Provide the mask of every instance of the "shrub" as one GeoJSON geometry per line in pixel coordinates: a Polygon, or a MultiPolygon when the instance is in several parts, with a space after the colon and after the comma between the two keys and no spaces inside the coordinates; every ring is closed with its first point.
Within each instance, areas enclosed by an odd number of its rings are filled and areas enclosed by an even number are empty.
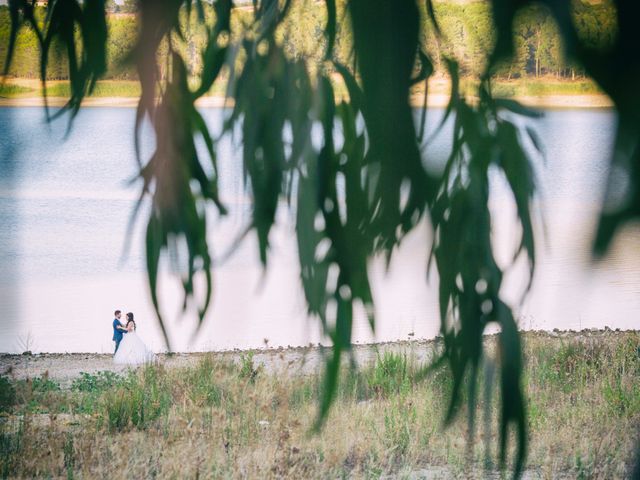
{"type": "Polygon", "coordinates": [[[259,373],[260,367],[256,368],[253,361],[254,353],[253,351],[249,351],[249,352],[245,354],[241,354],[241,360],[239,376],[242,378],[247,378],[253,382],[259,373]]]}
{"type": "Polygon", "coordinates": [[[10,407],[14,405],[16,400],[16,394],[15,389],[8,378],[0,375],[0,412],[7,411],[10,407]]]}
{"type": "Polygon", "coordinates": [[[103,418],[106,422],[109,430],[123,431],[132,427],[140,429],[145,429],[152,425],[155,420],[168,413],[172,400],[169,387],[162,368],[154,366],[148,366],[138,376],[131,379],[114,390],[107,393],[103,398],[103,418]]]}
{"type": "Polygon", "coordinates": [[[635,383],[626,384],[619,379],[606,382],[603,387],[603,396],[605,401],[611,412],[615,415],[622,417],[630,417],[638,413],[640,409],[640,389],[635,383]]]}
{"type": "Polygon", "coordinates": [[[103,391],[123,383],[123,377],[112,371],[100,371],[94,375],[84,372],[80,372],[80,377],[75,379],[72,384],[71,388],[73,391],[84,392],[96,392],[103,391]]]}
{"type": "Polygon", "coordinates": [[[61,390],[60,384],[50,379],[49,379],[47,374],[34,378],[31,381],[31,388],[34,393],[40,393],[57,392],[61,390]]]}
{"type": "Polygon", "coordinates": [[[387,397],[393,394],[406,393],[410,390],[411,384],[409,375],[406,355],[386,351],[382,357],[379,356],[372,370],[369,371],[367,377],[369,386],[378,396],[387,397]]]}
{"type": "Polygon", "coordinates": [[[195,404],[212,406],[210,405],[220,406],[223,398],[223,389],[218,385],[217,376],[220,367],[213,360],[211,356],[207,355],[194,369],[189,369],[186,373],[185,382],[188,387],[188,396],[195,404]]]}

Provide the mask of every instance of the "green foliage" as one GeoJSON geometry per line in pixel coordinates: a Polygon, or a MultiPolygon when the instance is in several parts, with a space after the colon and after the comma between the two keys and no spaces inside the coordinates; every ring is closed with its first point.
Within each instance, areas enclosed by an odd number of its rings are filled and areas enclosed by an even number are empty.
{"type": "Polygon", "coordinates": [[[167,380],[161,368],[150,366],[143,369],[139,376],[133,376],[125,385],[108,391],[102,398],[102,421],[110,431],[125,431],[131,428],[142,429],[147,428],[168,412],[171,405],[171,396],[170,385],[166,384],[167,380]]]}
{"type": "Polygon", "coordinates": [[[248,379],[253,382],[255,380],[261,369],[260,365],[257,368],[254,364],[254,351],[250,351],[247,353],[241,355],[240,362],[240,367],[239,374],[240,378],[248,379]]]}
{"type": "Polygon", "coordinates": [[[369,387],[374,391],[377,396],[386,397],[391,397],[399,394],[404,395],[411,389],[410,373],[408,368],[406,355],[387,351],[381,356],[379,356],[372,370],[367,377],[369,387]]]}
{"type": "Polygon", "coordinates": [[[21,453],[24,447],[24,421],[20,421],[16,432],[0,432],[0,474],[3,478],[7,478],[14,473],[13,467],[16,461],[16,459],[21,453]]]}
{"type": "Polygon", "coordinates": [[[318,395],[318,391],[315,385],[310,382],[305,382],[301,384],[296,386],[292,389],[291,394],[289,398],[289,404],[291,408],[299,408],[312,402],[317,400],[318,395]]]}
{"type": "Polygon", "coordinates": [[[121,8],[123,13],[136,13],[138,10],[138,5],[136,0],[124,0],[123,4],[121,8]]]}
{"type": "MultiPolygon", "coordinates": [[[[116,385],[99,389],[83,374],[85,389],[61,389],[55,402],[45,395],[33,399],[18,394],[0,438],[0,474],[36,477],[52,463],[57,476],[73,471],[74,476],[86,476],[102,465],[100,455],[91,451],[94,440],[110,443],[123,431],[140,440],[138,455],[151,459],[160,447],[165,454],[181,451],[185,442],[195,441],[222,464],[229,454],[245,461],[256,460],[265,476],[274,473],[261,459],[273,457],[273,444],[289,463],[280,465],[279,476],[298,476],[303,468],[307,476],[355,475],[359,472],[401,476],[404,472],[420,470],[423,466],[446,462],[453,469],[482,476],[482,442],[464,443],[468,424],[458,418],[445,433],[440,430],[453,383],[445,364],[420,381],[424,366],[416,360],[430,346],[421,346],[412,353],[389,353],[363,365],[358,370],[343,366],[334,409],[321,436],[306,437],[315,419],[309,417],[320,395],[321,372],[307,374],[290,367],[287,373],[265,371],[252,382],[238,379],[242,364],[231,362],[227,354],[204,356],[191,366],[131,372],[116,385]],[[153,421],[148,418],[159,395],[153,392],[154,385],[167,396],[158,403],[167,405],[153,421]],[[389,374],[388,395],[379,394],[389,374]],[[105,408],[112,401],[111,426],[105,408]],[[144,408],[135,407],[134,402],[144,402],[144,408]],[[34,415],[29,412],[46,412],[50,415],[34,415]],[[55,457],[45,454],[49,447],[55,457]],[[292,446],[299,450],[292,457],[292,446]],[[470,452],[471,463],[464,462],[470,452]]],[[[576,334],[561,339],[529,332],[522,335],[526,354],[524,386],[528,395],[528,421],[532,434],[529,471],[545,470],[577,477],[582,473],[617,478],[629,471],[628,454],[632,451],[634,430],[640,415],[640,391],[635,384],[640,367],[637,349],[640,336],[637,332],[599,333],[593,336],[576,334]]],[[[499,392],[494,389],[479,399],[475,414],[489,410],[489,419],[500,414],[499,392]]],[[[483,340],[490,359],[497,355],[499,336],[489,336],[483,340]]],[[[492,424],[482,433],[491,439],[498,431],[492,424]]],[[[27,383],[23,381],[8,381],[18,391],[27,383]]],[[[233,476],[233,461],[220,474],[233,476]]],[[[185,472],[185,462],[177,462],[178,472],[185,472]]],[[[101,476],[113,476],[114,469],[102,472],[101,476]]],[[[491,473],[495,467],[492,457],[488,457],[491,473]]],[[[486,382],[484,367],[478,381],[486,382]]],[[[463,403],[468,401],[467,392],[461,391],[463,403]]]]}
{"type": "MultiPolygon", "coordinates": [[[[245,190],[251,198],[252,216],[242,237],[254,232],[262,265],[268,266],[270,234],[279,208],[289,208],[295,217],[300,273],[309,313],[319,321],[334,347],[328,360],[317,425],[322,424],[336,395],[343,354],[351,348],[354,308],[363,308],[375,328],[374,304],[369,282],[368,263],[374,255],[384,254],[389,262],[404,237],[428,217],[434,229],[431,262],[438,269],[442,354],[437,365],[447,365],[453,378],[446,419],[449,423],[459,411],[463,398],[468,401],[469,431],[473,432],[485,326],[499,324],[500,430],[500,463],[505,466],[510,427],[516,431],[514,476],[523,470],[527,444],[525,400],[521,386],[522,356],[519,334],[511,309],[501,294],[504,266],[495,262],[488,172],[502,173],[511,189],[522,234],[513,261],[522,253],[533,276],[535,253],[532,201],[536,182],[524,142],[541,147],[536,134],[514,117],[539,117],[513,100],[496,97],[490,79],[499,76],[588,74],[617,106],[619,122],[608,195],[595,242],[596,252],[604,253],[619,226],[640,216],[640,97],[634,92],[640,78],[638,11],[633,2],[613,1],[590,11],[575,2],[542,1],[540,7],[505,0],[417,5],[413,0],[326,0],[323,15],[308,15],[320,27],[308,30],[317,44],[315,48],[287,49],[286,37],[298,35],[288,22],[297,2],[255,1],[251,11],[232,16],[233,1],[175,0],[159,8],[155,0],[136,1],[137,34],[121,58],[135,65],[141,89],[134,132],[142,189],[136,212],[143,201],[149,203],[146,231],[147,270],[152,299],[166,343],[170,347],[157,291],[158,274],[162,258],[168,258],[182,279],[185,309],[196,306],[201,326],[212,296],[212,262],[207,235],[211,223],[227,212],[218,195],[217,143],[194,104],[217,83],[223,83],[234,103],[224,122],[223,135],[241,136],[245,190]],[[418,128],[408,99],[413,84],[428,80],[435,70],[451,77],[452,93],[444,118],[453,120],[452,148],[442,175],[434,175],[423,147],[423,122],[418,128]],[[141,158],[139,134],[145,120],[154,128],[155,148],[150,158],[141,158]],[[459,82],[463,75],[477,75],[476,102],[467,100],[459,82]],[[333,76],[342,76],[348,99],[335,95],[333,76]],[[622,175],[629,180],[628,196],[620,195],[617,180],[622,175]],[[599,15],[614,16],[618,22],[606,21],[597,29],[599,15]],[[204,156],[195,147],[199,141],[207,147],[204,156]],[[199,283],[205,295],[194,295],[199,283]],[[447,25],[447,10],[455,12],[447,25]]],[[[20,30],[30,30],[40,54],[40,77],[44,84],[53,66],[66,64],[70,89],[67,110],[73,120],[84,97],[95,91],[96,81],[108,72],[107,21],[103,0],[57,0],[43,19],[26,0],[13,0],[11,4],[7,71],[20,30]]],[[[168,399],[160,390],[152,370],[145,370],[145,381],[116,389],[105,407],[110,428],[144,427],[166,411],[168,399]]],[[[622,390],[612,383],[610,398],[620,397],[622,390]]]]}
{"type": "Polygon", "coordinates": [[[190,399],[197,405],[215,406],[219,407],[224,399],[225,393],[219,385],[218,375],[219,371],[219,366],[214,363],[212,357],[208,356],[194,368],[186,378],[187,388],[190,399]]]}
{"type": "Polygon", "coordinates": [[[640,411],[640,388],[636,382],[625,384],[619,379],[605,383],[603,390],[603,394],[606,402],[609,407],[612,414],[623,417],[635,414],[640,411]]]}
{"type": "MultiPolygon", "coordinates": [[[[494,32],[491,21],[490,3],[485,2],[438,2],[436,9],[439,27],[449,41],[443,43],[427,25],[422,28],[420,44],[433,60],[436,73],[443,75],[447,73],[442,54],[459,59],[461,75],[479,76],[486,65],[486,57],[494,42],[494,32]]],[[[334,23],[329,22],[330,17],[322,4],[308,0],[294,1],[277,34],[287,56],[294,59],[308,59],[313,68],[320,68],[326,51],[332,51],[339,62],[346,65],[352,63],[352,35],[346,20],[346,6],[344,2],[337,2],[334,23]],[[325,41],[325,28],[335,28],[334,49],[325,41]]],[[[563,79],[567,78],[584,77],[585,71],[577,65],[566,61],[558,28],[548,9],[538,6],[527,8],[518,15],[514,31],[517,55],[515,61],[504,65],[497,72],[501,78],[527,78],[543,76],[563,79]]],[[[121,6],[111,0],[106,2],[108,36],[106,44],[107,71],[103,78],[129,80],[137,79],[137,72],[128,55],[129,48],[136,42],[138,31],[134,14],[137,9],[135,0],[121,6]]],[[[608,2],[593,3],[575,2],[573,13],[578,34],[586,43],[602,51],[612,44],[617,30],[612,5],[608,2]]],[[[27,26],[18,31],[10,73],[16,77],[38,78],[40,57],[37,37],[32,27],[27,26]]],[[[193,14],[188,30],[183,31],[185,45],[177,47],[187,56],[190,74],[197,76],[200,72],[208,70],[195,52],[202,51],[209,42],[206,33],[199,29],[197,20],[193,14]]],[[[68,68],[65,64],[63,51],[56,49],[51,55],[46,79],[52,80],[69,78],[68,68]]],[[[0,6],[0,61],[6,61],[10,30],[9,8],[0,6]]],[[[234,21],[242,22],[247,12],[235,9],[232,14],[234,21]]],[[[35,9],[36,24],[41,26],[44,20],[44,9],[35,9]]],[[[203,10],[208,22],[215,15],[212,7],[205,4],[203,10]]]]}
{"type": "Polygon", "coordinates": [[[79,377],[74,380],[71,386],[71,391],[86,392],[91,393],[104,391],[122,384],[124,380],[121,376],[114,372],[110,371],[100,371],[95,374],[90,374],[85,372],[81,372],[79,377]]]}
{"type": "Polygon", "coordinates": [[[72,434],[68,433],[66,437],[63,449],[63,456],[64,465],[66,472],[67,480],[72,480],[74,476],[73,473],[74,472],[75,460],[74,443],[72,434]]]}
{"type": "Polygon", "coordinates": [[[401,463],[403,458],[408,452],[408,448],[415,433],[417,422],[417,416],[416,407],[409,402],[405,402],[401,400],[394,400],[384,413],[384,430],[383,435],[384,443],[392,453],[396,462],[401,463]]]}
{"type": "Polygon", "coordinates": [[[31,92],[35,91],[30,88],[14,84],[0,83],[0,97],[10,97],[31,92]]]}
{"type": "Polygon", "coordinates": [[[16,394],[15,389],[8,378],[4,376],[0,376],[0,412],[4,412],[9,410],[11,406],[15,403],[16,399],[16,394]]]}
{"type": "Polygon", "coordinates": [[[59,383],[49,379],[47,375],[42,375],[44,376],[33,378],[31,381],[31,388],[33,392],[38,393],[58,392],[61,389],[59,383]]]}

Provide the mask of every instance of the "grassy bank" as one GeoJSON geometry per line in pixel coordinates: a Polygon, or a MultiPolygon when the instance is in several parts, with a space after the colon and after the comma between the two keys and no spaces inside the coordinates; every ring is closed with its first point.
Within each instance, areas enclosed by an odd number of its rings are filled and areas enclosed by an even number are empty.
{"type": "MultiPolygon", "coordinates": [[[[121,97],[125,98],[134,97],[139,97],[141,92],[140,86],[137,81],[117,80],[105,80],[97,83],[90,97],[121,97]]],[[[9,98],[21,98],[38,97],[42,96],[42,92],[41,84],[38,80],[28,79],[11,78],[0,84],[0,97],[9,98]]],[[[50,97],[69,97],[71,93],[69,82],[65,81],[49,81],[47,84],[47,95],[50,97]]]]}
{"type": "MultiPolygon", "coordinates": [[[[492,86],[495,96],[512,98],[553,97],[564,97],[570,101],[572,97],[583,96],[601,97],[602,93],[592,81],[582,79],[573,81],[569,80],[559,80],[553,77],[544,77],[537,79],[495,80],[492,86]]],[[[114,80],[107,80],[98,82],[94,91],[88,98],[133,99],[139,97],[141,91],[138,81],[114,80]]],[[[0,83],[0,98],[9,99],[18,99],[37,98],[42,96],[42,89],[39,81],[31,79],[8,78],[4,83],[0,83]]],[[[48,81],[47,86],[47,95],[52,98],[68,98],[70,94],[70,88],[67,81],[48,81]]],[[[429,94],[437,96],[448,96],[450,92],[450,83],[446,77],[433,77],[429,85],[429,94]]],[[[469,96],[474,96],[477,91],[477,80],[469,79],[464,79],[461,83],[462,92],[469,96]]],[[[226,86],[221,82],[216,82],[207,96],[224,97],[226,86]]],[[[414,97],[421,97],[424,93],[424,84],[418,84],[413,88],[412,93],[414,97]]],[[[339,76],[334,76],[336,87],[341,94],[346,95],[346,90],[339,76]]]]}
{"type": "Polygon", "coordinates": [[[552,78],[543,78],[539,79],[513,80],[512,81],[502,80],[496,80],[493,85],[493,91],[494,95],[504,97],[539,96],[564,95],[602,95],[602,92],[595,83],[589,80],[582,79],[573,81],[567,80],[560,80],[552,78]]]}
{"type": "MultiPolygon", "coordinates": [[[[271,374],[257,365],[251,353],[244,353],[236,363],[210,354],[193,367],[171,369],[155,366],[120,375],[110,372],[80,375],[67,390],[45,376],[28,380],[1,379],[0,475],[17,477],[192,478],[244,477],[249,478],[333,478],[349,476],[378,479],[382,474],[444,472],[450,476],[481,475],[485,464],[494,467],[497,434],[495,422],[499,407],[495,391],[479,404],[475,443],[468,451],[466,412],[446,430],[442,427],[443,412],[451,384],[445,371],[436,371],[418,383],[413,378],[421,366],[409,355],[388,352],[358,371],[343,371],[343,388],[321,433],[312,434],[321,377],[271,374]],[[483,414],[487,410],[493,419],[489,431],[483,428],[483,414]],[[487,458],[483,438],[490,438],[491,455],[487,458]]],[[[606,335],[564,339],[525,334],[527,358],[524,382],[529,398],[530,451],[527,469],[543,478],[565,475],[572,478],[620,478],[628,476],[640,420],[639,333],[613,333],[606,335]]]]}

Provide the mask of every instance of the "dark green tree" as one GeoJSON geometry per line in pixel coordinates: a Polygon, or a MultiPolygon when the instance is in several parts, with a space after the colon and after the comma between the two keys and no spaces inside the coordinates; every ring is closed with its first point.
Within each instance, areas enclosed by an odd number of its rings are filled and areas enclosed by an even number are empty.
{"type": "Polygon", "coordinates": [[[138,2],[135,0],[125,0],[120,8],[120,9],[122,13],[130,13],[130,14],[139,12],[138,11],[138,2]]]}

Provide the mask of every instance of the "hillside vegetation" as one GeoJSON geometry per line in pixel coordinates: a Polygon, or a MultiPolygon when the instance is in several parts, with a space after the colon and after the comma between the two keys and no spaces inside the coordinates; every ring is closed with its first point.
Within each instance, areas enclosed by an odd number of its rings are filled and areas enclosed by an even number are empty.
{"type": "MultiPolygon", "coordinates": [[[[433,60],[436,72],[445,73],[444,56],[454,57],[459,61],[461,75],[476,78],[484,68],[487,54],[494,40],[489,7],[485,1],[457,2],[447,0],[435,2],[436,17],[445,39],[439,46],[430,24],[423,29],[422,40],[433,60]]],[[[518,17],[514,39],[517,54],[510,64],[501,66],[496,77],[506,80],[539,77],[576,80],[584,77],[584,72],[565,59],[555,23],[545,8],[534,5],[518,17]]],[[[324,2],[303,1],[293,3],[292,11],[280,28],[279,37],[284,43],[286,51],[292,58],[303,57],[312,59],[311,65],[321,66],[324,45],[323,28],[326,21],[324,2]]],[[[128,62],[128,53],[137,35],[136,16],[121,13],[108,15],[109,37],[107,49],[109,69],[106,79],[117,80],[136,80],[135,68],[128,62]]],[[[593,45],[606,49],[616,35],[615,14],[613,6],[607,2],[589,3],[578,1],[573,4],[580,35],[593,45]]],[[[14,59],[9,72],[11,76],[23,78],[39,78],[40,72],[39,50],[36,37],[29,28],[23,27],[18,34],[14,59]]],[[[194,12],[191,19],[184,18],[184,39],[176,42],[189,61],[191,72],[198,75],[202,67],[201,52],[206,42],[206,31],[197,25],[194,12]]],[[[352,64],[352,33],[345,27],[348,22],[344,21],[345,0],[338,2],[339,14],[336,55],[342,63],[352,64]]],[[[47,78],[51,80],[66,80],[68,76],[65,54],[61,49],[54,49],[47,70],[47,78]]],[[[6,57],[10,27],[9,13],[7,6],[0,6],[0,60],[3,64],[6,57]]],[[[248,25],[252,18],[251,8],[237,8],[232,15],[232,22],[248,25]]],[[[212,23],[215,16],[210,7],[205,13],[212,23]]],[[[43,20],[47,10],[38,7],[38,15],[43,20]]]]}

